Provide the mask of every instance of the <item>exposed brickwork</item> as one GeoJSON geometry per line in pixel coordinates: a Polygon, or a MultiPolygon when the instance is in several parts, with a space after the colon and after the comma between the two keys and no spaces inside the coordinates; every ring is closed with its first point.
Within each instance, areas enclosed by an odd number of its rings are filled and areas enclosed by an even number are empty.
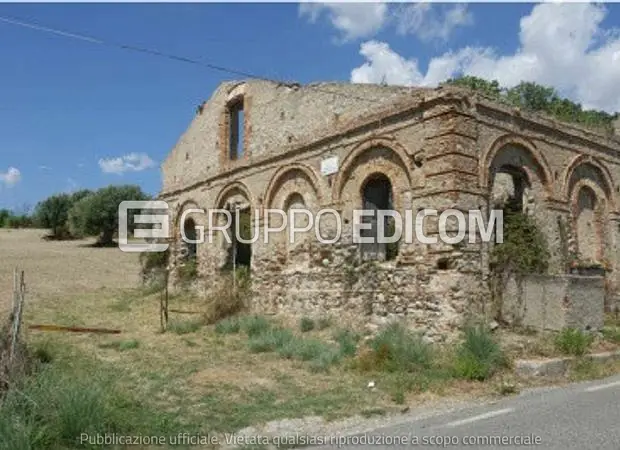
{"type": "MultiPolygon", "coordinates": [[[[343,241],[323,246],[310,237],[291,247],[280,237],[267,245],[262,239],[252,245],[252,266],[255,307],[264,310],[334,310],[379,321],[391,316],[404,316],[434,337],[445,336],[471,312],[481,309],[488,295],[485,282],[489,245],[477,242],[455,246],[447,244],[401,244],[396,260],[380,263],[374,274],[353,276],[359,249],[351,240],[352,209],[362,208],[361,189],[367,179],[378,172],[389,178],[396,210],[431,208],[487,211],[496,197],[511,195],[510,183],[501,182],[502,173],[517,170],[525,174],[524,207],[542,227],[548,239],[552,256],[551,273],[561,273],[566,267],[564,247],[574,244],[562,242],[559,222],[566,222],[571,243],[579,233],[575,205],[579,188],[589,186],[597,197],[597,238],[580,242],[600,242],[600,250],[588,252],[611,263],[611,285],[619,285],[618,225],[620,214],[616,206],[620,176],[620,139],[596,134],[584,129],[496,105],[456,88],[417,89],[364,85],[330,84],[290,87],[252,80],[246,83],[224,83],[214,93],[164,163],[162,198],[177,207],[177,216],[190,203],[205,209],[220,208],[232,201],[260,210],[252,224],[265,227],[265,208],[282,208],[295,193],[311,211],[330,207],[343,215],[343,241]],[[228,120],[225,109],[232,96],[244,95],[245,157],[232,163],[228,157],[228,120]],[[320,162],[329,157],[338,157],[338,173],[323,177],[320,162]]],[[[222,235],[216,231],[213,244],[198,246],[199,268],[212,288],[217,283],[217,270],[224,265],[227,251],[222,235]]],[[[438,234],[437,220],[430,217],[423,224],[428,235],[438,234]]],[[[334,221],[322,220],[322,236],[333,233],[334,221]]],[[[197,225],[208,225],[197,217],[197,225]]]]}

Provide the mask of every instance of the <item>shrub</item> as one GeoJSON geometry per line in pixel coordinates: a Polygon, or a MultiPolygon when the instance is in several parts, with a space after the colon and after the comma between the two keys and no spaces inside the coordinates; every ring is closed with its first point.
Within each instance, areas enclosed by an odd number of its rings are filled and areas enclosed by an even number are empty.
{"type": "Polygon", "coordinates": [[[500,345],[494,340],[489,330],[483,326],[467,326],[465,330],[464,342],[457,348],[455,369],[457,376],[467,379],[482,381],[487,379],[493,375],[496,371],[503,367],[507,366],[507,360],[501,349],[500,345]]]}
{"type": "Polygon", "coordinates": [[[370,350],[362,359],[360,367],[363,370],[384,370],[390,372],[410,372],[422,369],[428,369],[432,364],[432,349],[430,345],[424,342],[421,336],[411,332],[402,325],[398,323],[393,323],[382,329],[375,338],[370,341],[370,350]]]}
{"type": "Polygon", "coordinates": [[[291,331],[283,328],[270,328],[262,333],[254,336],[248,341],[249,348],[252,353],[272,352],[285,346],[294,339],[294,337],[291,331]]]}
{"type": "Polygon", "coordinates": [[[611,342],[620,344],[620,327],[604,327],[602,331],[603,337],[607,340],[611,342]]]}
{"type": "Polygon", "coordinates": [[[241,328],[250,338],[261,334],[267,331],[271,326],[270,322],[264,317],[259,315],[251,315],[242,317],[241,328]]]}
{"type": "Polygon", "coordinates": [[[315,322],[310,318],[306,317],[302,317],[300,320],[300,330],[303,332],[307,332],[312,331],[315,327],[315,322]]]}
{"type": "Polygon", "coordinates": [[[328,372],[331,367],[339,362],[341,356],[340,352],[336,349],[330,348],[326,348],[326,349],[314,357],[310,362],[309,368],[313,372],[328,372]]]}
{"type": "Polygon", "coordinates": [[[334,340],[338,343],[340,350],[341,355],[347,357],[354,356],[357,350],[357,345],[360,339],[359,335],[349,330],[342,329],[337,331],[334,335],[334,340]]]}
{"type": "Polygon", "coordinates": [[[580,356],[584,355],[590,347],[593,341],[593,336],[578,329],[570,328],[564,328],[557,336],[555,340],[555,346],[562,353],[567,355],[580,356]]]}
{"type": "Polygon", "coordinates": [[[238,333],[241,329],[241,320],[237,317],[230,317],[219,321],[215,327],[215,332],[218,334],[234,334],[238,333]]]}

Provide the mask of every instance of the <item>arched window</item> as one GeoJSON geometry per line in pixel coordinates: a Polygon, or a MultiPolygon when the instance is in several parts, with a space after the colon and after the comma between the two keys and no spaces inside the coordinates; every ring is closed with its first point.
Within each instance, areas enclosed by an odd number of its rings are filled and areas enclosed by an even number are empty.
{"type": "Polygon", "coordinates": [[[241,158],[244,153],[244,130],[245,126],[244,111],[244,99],[241,97],[228,104],[227,108],[228,120],[228,143],[229,145],[228,152],[230,160],[236,160],[241,158]]]}
{"type": "Polygon", "coordinates": [[[398,248],[397,244],[393,244],[380,242],[380,237],[389,237],[394,234],[395,226],[393,217],[385,217],[385,221],[383,225],[383,236],[380,236],[377,211],[386,210],[393,210],[393,204],[392,185],[389,179],[383,174],[376,174],[367,180],[362,189],[362,209],[375,211],[373,215],[366,215],[362,218],[364,223],[370,223],[370,227],[361,230],[361,237],[371,237],[373,242],[361,244],[361,252],[362,260],[377,260],[381,261],[394,259],[397,256],[398,248]]]}

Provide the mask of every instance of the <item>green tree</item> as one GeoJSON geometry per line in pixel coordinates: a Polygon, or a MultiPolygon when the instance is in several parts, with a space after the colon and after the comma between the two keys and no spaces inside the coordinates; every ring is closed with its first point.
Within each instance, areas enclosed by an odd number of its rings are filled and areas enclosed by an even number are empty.
{"type": "Polygon", "coordinates": [[[502,88],[496,80],[490,81],[473,76],[463,76],[461,77],[447,80],[444,84],[458,86],[470,89],[500,102],[529,111],[547,114],[561,121],[583,125],[587,127],[609,132],[613,132],[613,121],[618,117],[618,113],[610,114],[604,111],[590,110],[584,110],[581,105],[560,96],[553,88],[544,86],[531,82],[522,82],[511,88],[502,88]]]}
{"type": "MultiPolygon", "coordinates": [[[[69,212],[69,227],[72,234],[80,236],[98,236],[98,245],[105,246],[110,246],[114,243],[113,239],[119,225],[118,216],[118,208],[121,201],[140,200],[149,200],[150,198],[139,186],[131,185],[122,185],[118,186],[112,185],[98,190],[91,195],[86,195],[72,206],[69,212]]],[[[130,211],[129,224],[129,230],[134,230],[133,215],[130,211]]]]}
{"type": "Polygon", "coordinates": [[[51,196],[37,204],[35,211],[35,221],[37,225],[42,228],[49,229],[53,238],[61,238],[68,235],[67,222],[69,210],[71,206],[71,200],[69,195],[64,193],[51,196]]]}
{"type": "Polygon", "coordinates": [[[497,80],[490,81],[474,76],[463,76],[461,77],[447,80],[444,84],[463,87],[471,89],[493,98],[499,98],[502,93],[502,89],[497,80]]]}
{"type": "Polygon", "coordinates": [[[11,216],[11,212],[7,209],[1,209],[0,212],[0,228],[5,227],[7,226],[7,222],[9,217],[11,216]]]}
{"type": "Polygon", "coordinates": [[[69,212],[72,206],[77,202],[92,193],[90,190],[81,190],[71,194],[64,193],[52,195],[38,204],[35,210],[34,216],[37,226],[51,230],[51,237],[58,239],[66,238],[70,237],[68,218],[69,212]]]}

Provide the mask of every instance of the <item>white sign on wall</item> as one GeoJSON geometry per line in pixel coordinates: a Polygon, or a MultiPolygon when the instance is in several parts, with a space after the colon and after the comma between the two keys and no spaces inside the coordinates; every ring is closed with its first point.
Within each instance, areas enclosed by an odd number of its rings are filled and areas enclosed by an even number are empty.
{"type": "Polygon", "coordinates": [[[321,161],[321,171],[322,175],[327,176],[336,173],[338,170],[338,165],[339,161],[337,156],[333,156],[325,159],[321,161]]]}

